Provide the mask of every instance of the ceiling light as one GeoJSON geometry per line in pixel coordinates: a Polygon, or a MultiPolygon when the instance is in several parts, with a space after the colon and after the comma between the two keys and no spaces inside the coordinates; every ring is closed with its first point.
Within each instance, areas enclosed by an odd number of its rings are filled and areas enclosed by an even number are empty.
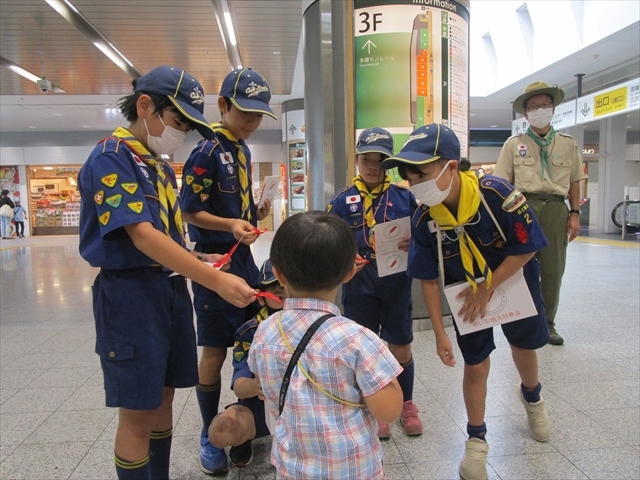
{"type": "Polygon", "coordinates": [[[108,39],[103,36],[68,0],[47,0],[45,1],[73,26],[86,37],[110,59],[114,63],[132,78],[137,79],[142,75],[129,60],[110,43],[108,39]]]}
{"type": "Polygon", "coordinates": [[[16,65],[9,65],[8,68],[14,72],[35,83],[36,82],[41,79],[38,76],[16,65]]]}
{"type": "Polygon", "coordinates": [[[31,125],[29,126],[28,127],[28,128],[33,129],[37,128],[36,127],[36,126],[31,125]]]}
{"type": "Polygon", "coordinates": [[[53,167],[43,167],[43,170],[53,170],[53,167]]]}
{"type": "Polygon", "coordinates": [[[491,125],[490,128],[496,128],[499,126],[497,125],[491,125]]]}
{"type": "MultiPolygon", "coordinates": [[[[0,56],[0,65],[4,66],[13,72],[18,74],[23,77],[35,83],[43,79],[35,74],[6,59],[0,56]]],[[[55,85],[52,85],[52,91],[55,93],[66,93],[65,90],[55,85]]]]}
{"type": "Polygon", "coordinates": [[[230,39],[231,45],[236,46],[237,44],[236,38],[234,30],[233,24],[230,13],[228,12],[224,12],[224,16],[230,39]]]}
{"type": "Polygon", "coordinates": [[[476,116],[476,113],[470,113],[470,116],[476,116]]]}
{"type": "Polygon", "coordinates": [[[234,68],[242,68],[242,61],[238,44],[239,39],[235,32],[233,17],[227,0],[211,0],[212,5],[218,26],[227,54],[230,64],[234,68]]]}

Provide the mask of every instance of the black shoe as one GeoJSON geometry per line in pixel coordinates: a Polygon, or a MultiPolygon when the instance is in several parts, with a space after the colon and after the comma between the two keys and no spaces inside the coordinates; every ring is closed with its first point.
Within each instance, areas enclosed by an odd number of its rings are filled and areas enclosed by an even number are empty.
{"type": "Polygon", "coordinates": [[[249,465],[252,459],[253,455],[252,444],[250,439],[244,443],[238,446],[233,446],[230,448],[229,455],[231,461],[235,466],[240,468],[249,465]]]}

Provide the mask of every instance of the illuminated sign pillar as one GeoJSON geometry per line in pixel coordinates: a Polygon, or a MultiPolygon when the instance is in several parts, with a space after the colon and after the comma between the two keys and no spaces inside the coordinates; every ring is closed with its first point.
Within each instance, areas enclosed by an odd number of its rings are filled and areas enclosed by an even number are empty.
{"type": "Polygon", "coordinates": [[[460,140],[462,157],[468,157],[469,63],[469,7],[467,1],[440,0],[354,0],[354,49],[355,117],[356,137],[363,128],[383,127],[393,134],[397,153],[412,130],[428,123],[440,123],[452,129],[460,140]]]}

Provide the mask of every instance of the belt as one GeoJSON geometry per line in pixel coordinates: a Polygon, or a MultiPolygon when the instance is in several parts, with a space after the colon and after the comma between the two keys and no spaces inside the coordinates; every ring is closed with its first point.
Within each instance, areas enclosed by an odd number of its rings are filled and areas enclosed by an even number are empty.
{"type": "Polygon", "coordinates": [[[565,202],[566,198],[560,195],[545,193],[522,192],[527,199],[535,199],[547,202],[550,201],[565,202]]]}

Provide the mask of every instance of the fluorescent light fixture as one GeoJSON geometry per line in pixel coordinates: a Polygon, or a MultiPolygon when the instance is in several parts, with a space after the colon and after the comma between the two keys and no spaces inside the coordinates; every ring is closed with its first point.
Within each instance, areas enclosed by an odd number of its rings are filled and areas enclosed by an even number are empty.
{"type": "Polygon", "coordinates": [[[124,70],[126,69],[125,63],[120,56],[118,56],[119,53],[110,43],[109,46],[105,45],[101,42],[93,42],[94,45],[114,63],[119,67],[124,70]]]}
{"type": "Polygon", "coordinates": [[[8,68],[14,72],[31,81],[35,83],[36,82],[41,79],[41,78],[34,74],[16,65],[9,65],[8,68]]]}
{"type": "MultiPolygon", "coordinates": [[[[37,75],[4,58],[0,56],[0,65],[4,66],[13,72],[35,83],[42,79],[37,75]]],[[[66,93],[65,90],[55,85],[51,85],[51,89],[53,93],[66,93]]]]}
{"type": "Polygon", "coordinates": [[[53,167],[43,167],[43,170],[53,170],[53,167]]]}
{"type": "Polygon", "coordinates": [[[233,24],[230,13],[228,12],[224,12],[224,16],[229,35],[231,45],[236,46],[237,44],[236,38],[234,30],[233,24]]]}
{"type": "Polygon", "coordinates": [[[132,78],[139,78],[142,74],[124,55],[115,48],[111,42],[106,38],[71,4],[69,0],[46,0],[46,2],[99,49],[114,63],[132,78]]]}
{"type": "Polygon", "coordinates": [[[232,13],[229,7],[228,0],[211,0],[212,5],[218,26],[225,48],[232,69],[238,68],[242,68],[242,60],[240,54],[238,43],[239,39],[236,35],[234,25],[232,13]]]}

